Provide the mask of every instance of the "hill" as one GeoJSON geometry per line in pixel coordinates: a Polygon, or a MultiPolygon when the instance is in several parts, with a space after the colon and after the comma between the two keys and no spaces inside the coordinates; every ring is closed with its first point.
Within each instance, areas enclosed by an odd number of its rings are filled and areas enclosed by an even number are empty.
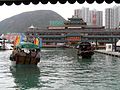
{"type": "Polygon", "coordinates": [[[50,10],[37,10],[35,11],[25,12],[11,17],[4,20],[0,22],[0,32],[3,33],[13,32],[17,33],[26,31],[28,28],[29,27],[32,25],[34,25],[36,27],[46,28],[49,24],[50,21],[57,20],[65,20],[64,18],[55,12],[50,10]]]}

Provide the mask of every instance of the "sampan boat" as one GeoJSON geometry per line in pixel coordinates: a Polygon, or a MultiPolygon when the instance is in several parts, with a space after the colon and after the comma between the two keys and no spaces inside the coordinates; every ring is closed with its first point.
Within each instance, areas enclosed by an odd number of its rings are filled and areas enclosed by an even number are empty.
{"type": "Polygon", "coordinates": [[[31,65],[36,65],[40,62],[40,58],[36,58],[36,55],[34,56],[31,55],[31,53],[28,53],[22,52],[23,50],[21,50],[26,48],[28,51],[28,49],[31,50],[33,49],[37,51],[41,51],[40,50],[38,46],[34,44],[29,42],[24,42],[26,43],[21,43],[21,44],[15,47],[17,52],[14,56],[13,52],[10,56],[10,59],[13,66],[16,66],[18,64],[24,65],[27,64],[25,65],[33,64],[31,65]],[[21,55],[21,51],[22,53],[21,55]]]}
{"type": "Polygon", "coordinates": [[[92,43],[86,42],[81,42],[78,47],[77,49],[78,49],[77,55],[83,58],[91,58],[92,56],[93,54],[94,56],[94,47],[90,44],[92,43]]]}

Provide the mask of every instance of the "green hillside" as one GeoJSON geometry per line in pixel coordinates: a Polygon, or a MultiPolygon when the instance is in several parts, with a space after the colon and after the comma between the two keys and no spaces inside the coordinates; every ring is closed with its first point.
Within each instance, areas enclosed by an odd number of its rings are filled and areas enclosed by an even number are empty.
{"type": "Polygon", "coordinates": [[[55,12],[50,10],[39,10],[35,11],[25,12],[14,16],[6,19],[0,22],[0,32],[3,33],[13,32],[17,33],[21,32],[25,32],[28,28],[29,27],[32,25],[34,25],[36,27],[46,28],[50,23],[50,21],[57,20],[64,21],[65,19],[61,16],[55,12]]]}

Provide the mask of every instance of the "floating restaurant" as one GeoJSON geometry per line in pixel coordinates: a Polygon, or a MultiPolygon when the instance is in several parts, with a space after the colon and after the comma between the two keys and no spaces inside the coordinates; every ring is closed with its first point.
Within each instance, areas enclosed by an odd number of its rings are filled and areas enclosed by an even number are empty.
{"type": "Polygon", "coordinates": [[[66,46],[78,44],[76,43],[83,41],[87,41],[93,43],[95,43],[97,49],[98,48],[105,48],[106,43],[112,43],[112,44],[117,40],[119,40],[120,36],[120,31],[119,27],[118,29],[105,29],[104,26],[88,25],[82,20],[84,19],[73,17],[72,18],[68,18],[68,20],[64,22],[62,21],[51,21],[49,26],[44,29],[40,29],[42,28],[32,26],[28,28],[29,29],[25,32],[27,37],[28,41],[34,41],[32,40],[36,37],[42,38],[43,46],[44,47],[60,47],[66,45],[66,46]]]}

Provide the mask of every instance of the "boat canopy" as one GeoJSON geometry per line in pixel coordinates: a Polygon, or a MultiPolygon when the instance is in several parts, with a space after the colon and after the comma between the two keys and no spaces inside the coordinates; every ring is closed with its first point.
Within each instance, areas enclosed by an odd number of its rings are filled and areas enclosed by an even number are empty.
{"type": "Polygon", "coordinates": [[[15,47],[21,48],[34,49],[39,49],[38,45],[35,44],[30,42],[20,42],[20,44],[15,47]]]}
{"type": "Polygon", "coordinates": [[[78,45],[81,46],[91,46],[91,43],[87,42],[82,42],[78,45]]]}

